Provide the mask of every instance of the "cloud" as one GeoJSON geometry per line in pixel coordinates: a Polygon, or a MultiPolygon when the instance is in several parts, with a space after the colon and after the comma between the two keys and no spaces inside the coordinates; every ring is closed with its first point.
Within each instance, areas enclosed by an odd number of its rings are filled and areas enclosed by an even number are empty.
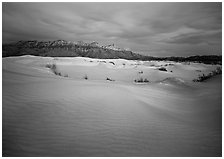
{"type": "Polygon", "coordinates": [[[205,33],[201,32],[197,33],[181,34],[177,36],[169,38],[169,39],[162,41],[167,43],[184,44],[199,44],[203,43],[208,44],[212,44],[218,42],[222,43],[221,42],[222,39],[221,34],[222,36],[221,30],[220,32],[210,33],[205,33]]]}
{"type": "Polygon", "coordinates": [[[54,40],[61,39],[75,41],[81,40],[88,41],[97,41],[104,44],[114,43],[121,47],[126,47],[130,48],[134,51],[157,56],[164,55],[175,55],[180,56],[193,53],[197,51],[199,52],[203,50],[203,54],[211,54],[210,50],[218,50],[214,54],[221,54],[220,48],[221,48],[222,17],[221,12],[222,10],[221,3],[133,3],[11,3],[3,2],[2,24],[3,28],[3,43],[19,40],[54,40]],[[207,51],[203,48],[206,43],[207,51]],[[181,52],[180,48],[184,49],[181,52]]]}

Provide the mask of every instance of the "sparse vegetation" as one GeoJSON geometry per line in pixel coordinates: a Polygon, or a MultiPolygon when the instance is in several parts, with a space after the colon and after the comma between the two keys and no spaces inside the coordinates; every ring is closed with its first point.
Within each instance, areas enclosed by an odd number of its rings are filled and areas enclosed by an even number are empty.
{"type": "Polygon", "coordinates": [[[88,76],[86,74],[84,77],[85,80],[88,80],[88,76]]]}
{"type": "Polygon", "coordinates": [[[211,72],[207,75],[203,74],[201,76],[200,74],[198,78],[193,80],[193,82],[202,82],[208,79],[217,75],[223,74],[222,73],[221,67],[217,67],[216,70],[215,70],[211,72]]]}
{"type": "MultiPolygon", "coordinates": [[[[55,65],[55,64],[47,64],[45,65],[46,68],[50,68],[51,69],[53,67],[53,65],[55,65]]],[[[55,67],[55,66],[54,66],[55,67]]]]}
{"type": "MultiPolygon", "coordinates": [[[[57,68],[56,64],[46,64],[46,67],[50,69],[51,69],[51,70],[54,74],[59,76],[63,76],[62,73],[57,70],[57,68]]],[[[68,77],[68,74],[65,74],[64,77],[68,77]]]]}
{"type": "Polygon", "coordinates": [[[114,66],[115,64],[115,63],[111,61],[109,63],[113,64],[114,66]]]}
{"type": "Polygon", "coordinates": [[[61,76],[61,73],[57,71],[57,67],[56,64],[47,64],[46,67],[51,69],[54,74],[57,75],[61,76]]]}
{"type": "Polygon", "coordinates": [[[143,74],[143,71],[140,71],[137,73],[142,74],[143,74]]]}
{"type": "Polygon", "coordinates": [[[111,81],[116,81],[107,77],[106,80],[111,81]]]}
{"type": "Polygon", "coordinates": [[[158,70],[162,71],[166,71],[168,70],[164,67],[160,67],[159,69],[158,67],[158,70]]]}
{"type": "Polygon", "coordinates": [[[149,80],[145,78],[146,79],[141,78],[139,79],[135,79],[134,82],[139,83],[148,83],[149,81],[149,80]]]}

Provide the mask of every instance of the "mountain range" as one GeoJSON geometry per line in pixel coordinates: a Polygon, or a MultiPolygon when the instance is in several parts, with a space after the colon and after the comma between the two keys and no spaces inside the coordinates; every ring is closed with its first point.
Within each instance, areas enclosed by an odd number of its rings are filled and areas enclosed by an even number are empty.
{"type": "Polygon", "coordinates": [[[50,41],[40,41],[34,40],[32,41],[20,41],[13,43],[7,44],[3,44],[2,49],[2,56],[5,57],[11,56],[32,55],[38,56],[57,57],[78,57],[76,56],[104,59],[115,59],[119,58],[131,60],[141,60],[145,61],[152,60],[160,60],[181,61],[193,61],[211,64],[222,64],[222,55],[207,55],[183,57],[157,57],[141,55],[133,52],[127,49],[122,49],[115,46],[114,44],[103,46],[96,42],[86,43],[82,41],[74,42],[62,40],[50,41]]]}

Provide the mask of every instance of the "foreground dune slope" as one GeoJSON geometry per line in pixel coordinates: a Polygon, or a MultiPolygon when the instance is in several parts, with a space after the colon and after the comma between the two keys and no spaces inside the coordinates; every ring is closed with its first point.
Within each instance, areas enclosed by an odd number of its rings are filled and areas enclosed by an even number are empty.
{"type": "MultiPolygon", "coordinates": [[[[190,82],[190,77],[180,76],[178,69],[183,68],[181,64],[175,64],[174,66],[179,75],[158,71],[154,67],[145,66],[144,63],[136,65],[136,61],[118,60],[112,60],[116,65],[110,65],[109,61],[104,62],[100,62],[95,59],[79,58],[65,58],[57,59],[28,56],[21,57],[3,58],[3,156],[221,156],[221,120],[222,116],[221,111],[221,75],[213,78],[204,83],[194,83],[190,82]],[[59,71],[62,73],[67,73],[69,77],[57,76],[44,66],[53,61],[56,63],[59,71]],[[153,75],[157,77],[151,77],[152,83],[138,84],[133,83],[133,79],[140,77],[139,71],[143,70],[143,77],[149,78],[153,75]],[[115,81],[106,81],[105,77],[110,75],[115,81]],[[88,80],[83,79],[84,73],[89,76],[88,80]],[[182,79],[184,82],[175,79],[182,79]]],[[[195,65],[183,67],[185,68],[202,67],[204,70],[209,72],[214,66],[195,65]]],[[[193,71],[192,76],[196,76],[195,71],[193,71]]]]}

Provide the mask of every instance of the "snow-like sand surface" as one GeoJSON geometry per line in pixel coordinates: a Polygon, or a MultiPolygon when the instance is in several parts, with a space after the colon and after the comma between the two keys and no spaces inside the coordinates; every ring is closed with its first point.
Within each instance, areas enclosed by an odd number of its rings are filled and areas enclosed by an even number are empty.
{"type": "Polygon", "coordinates": [[[222,110],[221,97],[221,75],[217,76],[203,83],[193,83],[192,79],[203,73],[208,73],[218,66],[192,63],[188,64],[171,62],[151,62],[131,61],[119,59],[95,59],[76,57],[78,58],[56,58],[27,56],[3,58],[3,156],[221,156],[222,141],[221,126],[222,110]],[[52,63],[56,64],[58,70],[62,75],[66,74],[70,77],[55,76],[45,65],[52,63]],[[132,81],[141,77],[147,78],[151,83],[137,84],[132,81]],[[161,65],[167,68],[167,72],[157,70],[161,65]],[[83,79],[84,75],[88,75],[88,80],[83,79]],[[107,77],[116,81],[106,81],[107,77]]]}

